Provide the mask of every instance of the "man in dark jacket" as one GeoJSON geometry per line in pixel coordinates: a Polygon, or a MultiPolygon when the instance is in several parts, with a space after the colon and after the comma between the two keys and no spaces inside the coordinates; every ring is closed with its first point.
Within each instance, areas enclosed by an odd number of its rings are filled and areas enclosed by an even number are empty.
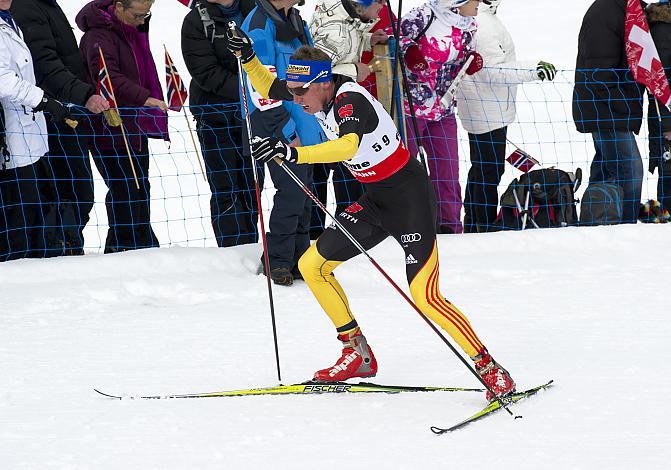
{"type": "Polygon", "coordinates": [[[624,196],[622,223],[636,223],[642,188],[643,167],[641,157],[633,135],[639,132],[642,121],[644,87],[635,82],[630,72],[625,51],[625,39],[624,32],[626,0],[595,0],[585,15],[579,35],[573,103],[573,116],[578,132],[592,134],[596,153],[590,168],[590,183],[614,180],[623,188],[624,196]]]}
{"type": "MultiPolygon", "coordinates": [[[[47,257],[63,254],[83,254],[83,230],[89,219],[89,213],[93,206],[93,181],[88,153],[89,145],[84,122],[76,131],[64,124],[48,120],[49,144],[49,157],[40,159],[39,165],[48,188],[42,192],[46,218],[47,257]]],[[[86,107],[91,113],[100,113],[109,107],[106,100],[95,93],[95,88],[86,82],[86,70],[71,26],[56,0],[21,0],[13,2],[11,10],[15,20],[22,30],[27,44],[33,56],[37,86],[59,101],[86,107]]]]}
{"type": "MultiPolygon", "coordinates": [[[[649,94],[648,122],[649,134],[649,169],[652,174],[657,167],[658,171],[657,197],[664,209],[671,210],[671,112],[651,95],[649,94]]],[[[662,0],[658,3],[650,4],[646,10],[651,33],[667,75],[667,79],[671,80],[671,5],[668,0],[662,0]]]]}
{"type": "MultiPolygon", "coordinates": [[[[278,164],[271,162],[267,167],[276,189],[268,225],[267,243],[270,267],[270,276],[274,283],[286,286],[292,285],[295,277],[301,276],[296,263],[310,245],[309,232],[312,202],[278,164]]],[[[258,57],[264,65],[275,72],[279,78],[284,79],[290,56],[302,45],[312,45],[312,39],[305,23],[296,7],[302,0],[256,0],[257,5],[244,21],[242,28],[254,42],[258,57]]],[[[249,114],[253,135],[265,137],[275,136],[291,146],[313,145],[324,141],[325,137],[315,117],[305,112],[303,108],[295,103],[264,99],[250,84],[247,88],[249,95],[249,114]]],[[[287,167],[309,188],[312,183],[312,166],[287,163],[287,167]]]]}
{"type": "Polygon", "coordinates": [[[133,163],[132,168],[121,126],[115,127],[108,125],[102,117],[92,117],[94,133],[92,151],[95,163],[109,189],[106,199],[109,227],[105,247],[105,253],[160,246],[151,226],[150,218],[149,150],[148,138],[169,140],[167,129],[167,108],[153,57],[149,48],[148,21],[154,0],[93,0],[82,8],[76,17],[76,23],[84,33],[80,43],[80,50],[87,66],[88,80],[90,84],[97,83],[99,71],[99,49],[103,51],[109,77],[113,87],[118,107],[122,109],[123,125],[133,163]]]}
{"type": "MultiPolygon", "coordinates": [[[[183,58],[192,78],[190,86],[190,99],[191,111],[197,122],[197,129],[212,195],[210,201],[212,224],[218,246],[223,247],[258,242],[257,228],[258,209],[255,195],[252,160],[242,154],[243,129],[240,102],[237,58],[227,50],[225,32],[230,20],[241,26],[244,18],[255,6],[254,0],[200,0],[184,19],[181,36],[183,58]]],[[[259,172],[263,171],[262,165],[257,165],[259,172]]]]}

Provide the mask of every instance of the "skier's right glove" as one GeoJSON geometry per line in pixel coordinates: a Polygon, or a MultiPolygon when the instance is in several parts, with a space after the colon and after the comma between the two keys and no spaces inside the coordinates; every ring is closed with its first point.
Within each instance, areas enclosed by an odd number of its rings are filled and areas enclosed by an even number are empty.
{"type": "Polygon", "coordinates": [[[276,158],[290,162],[296,162],[298,158],[298,153],[296,149],[274,137],[267,137],[263,138],[259,137],[253,137],[251,144],[251,148],[252,156],[257,160],[261,162],[268,162],[276,158]]]}
{"type": "Polygon", "coordinates": [[[53,122],[64,122],[67,120],[73,120],[69,110],[60,101],[44,96],[41,102],[32,110],[35,112],[44,112],[49,114],[53,122]]]}
{"type": "Polygon", "coordinates": [[[229,23],[229,27],[226,31],[227,41],[227,47],[229,51],[241,59],[242,63],[247,63],[253,59],[254,59],[255,55],[251,39],[238,27],[233,23],[229,23]]]}
{"type": "Polygon", "coordinates": [[[537,70],[538,78],[543,81],[545,80],[552,81],[555,77],[557,72],[556,68],[553,64],[543,61],[538,62],[537,70]]]}

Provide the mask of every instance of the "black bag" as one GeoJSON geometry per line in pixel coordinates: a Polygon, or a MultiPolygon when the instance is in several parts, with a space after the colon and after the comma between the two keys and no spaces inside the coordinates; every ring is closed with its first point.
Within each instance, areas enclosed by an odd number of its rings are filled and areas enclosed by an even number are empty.
{"type": "Polygon", "coordinates": [[[518,179],[513,180],[502,196],[500,201],[501,207],[497,220],[494,225],[496,230],[518,230],[526,228],[544,228],[570,226],[578,224],[575,194],[580,185],[582,177],[582,169],[577,169],[575,173],[569,173],[553,167],[548,169],[535,170],[524,174],[518,179]]]}
{"type": "Polygon", "coordinates": [[[588,226],[601,225],[620,224],[622,217],[624,193],[622,187],[612,181],[606,181],[606,182],[590,183],[582,197],[580,216],[580,225],[588,226]]]}

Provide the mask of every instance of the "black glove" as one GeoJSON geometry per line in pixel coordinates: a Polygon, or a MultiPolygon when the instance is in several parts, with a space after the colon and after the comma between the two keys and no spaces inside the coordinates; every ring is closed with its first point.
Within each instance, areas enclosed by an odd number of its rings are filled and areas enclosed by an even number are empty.
{"type": "Polygon", "coordinates": [[[267,137],[263,138],[259,137],[253,137],[251,146],[252,156],[257,160],[263,162],[268,162],[274,158],[278,158],[286,161],[295,163],[298,159],[298,153],[296,149],[276,138],[272,137],[267,137]]]}
{"type": "Polygon", "coordinates": [[[540,80],[542,81],[546,80],[550,81],[554,80],[557,72],[556,67],[552,64],[544,61],[540,61],[537,67],[537,74],[540,80]]]}
{"type": "Polygon", "coordinates": [[[251,39],[239,28],[233,22],[229,22],[229,27],[226,31],[227,41],[227,47],[229,51],[241,59],[242,63],[246,63],[252,60],[255,56],[251,39]]]}
{"type": "Polygon", "coordinates": [[[73,120],[69,110],[59,101],[45,96],[39,104],[32,110],[35,112],[44,112],[50,114],[52,122],[65,122],[66,119],[73,120]]]}

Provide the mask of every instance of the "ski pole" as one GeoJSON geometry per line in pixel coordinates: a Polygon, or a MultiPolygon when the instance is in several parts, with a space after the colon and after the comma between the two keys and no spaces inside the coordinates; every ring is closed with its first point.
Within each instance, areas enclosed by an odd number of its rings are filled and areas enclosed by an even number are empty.
{"type": "Polygon", "coordinates": [[[475,370],[470,365],[443,334],[439,330],[414,302],[398,285],[359,242],[339,221],[335,216],[331,214],[325,206],[298,177],[291,169],[286,166],[284,160],[275,157],[274,160],[301,189],[326,215],[332,218],[335,224],[343,233],[355,246],[373,265],[394,288],[420,316],[450,349],[476,378],[497,400],[506,411],[512,416],[517,417],[509,410],[504,398],[497,397],[495,393],[475,370]]]}
{"type": "MultiPolygon", "coordinates": [[[[278,381],[282,382],[281,375],[278,342],[274,306],[273,294],[271,284],[269,258],[268,254],[267,243],[262,205],[257,166],[257,162],[251,154],[251,147],[252,132],[250,119],[249,115],[247,91],[244,82],[244,78],[240,52],[236,54],[241,91],[242,100],[249,147],[255,186],[255,192],[258,209],[259,219],[263,249],[263,257],[266,276],[270,310],[275,352],[278,381]]],[[[235,35],[235,22],[229,22],[228,25],[235,35]]]]}
{"type": "Polygon", "coordinates": [[[446,92],[441,99],[441,104],[447,108],[449,107],[454,99],[457,90],[459,86],[466,74],[469,67],[474,60],[474,56],[470,55],[466,60],[454,79],[446,92]]]}
{"type": "MultiPolygon", "coordinates": [[[[419,131],[416,118],[413,99],[410,93],[408,86],[407,74],[404,66],[399,65],[403,57],[400,46],[400,36],[399,29],[402,0],[399,0],[399,13],[397,17],[398,23],[394,21],[393,11],[389,1],[387,1],[387,6],[391,25],[395,43],[394,59],[392,63],[393,68],[392,73],[392,85],[397,78],[397,69],[401,68],[402,78],[402,85],[405,96],[408,102],[412,127],[414,132],[418,150],[418,157],[420,161],[424,166],[428,175],[430,172],[426,151],[425,151],[419,131]]],[[[392,104],[394,101],[396,87],[392,87],[392,104]]]]}

